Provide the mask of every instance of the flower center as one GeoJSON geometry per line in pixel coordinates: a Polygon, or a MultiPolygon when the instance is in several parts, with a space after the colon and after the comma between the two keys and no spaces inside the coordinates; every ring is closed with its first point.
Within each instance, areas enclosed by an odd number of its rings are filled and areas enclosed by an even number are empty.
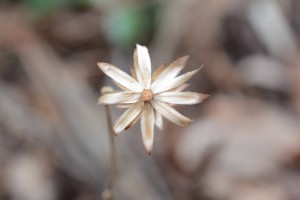
{"type": "Polygon", "coordinates": [[[142,92],[142,96],[141,97],[143,101],[151,101],[153,98],[153,91],[152,93],[151,89],[146,89],[142,92]]]}

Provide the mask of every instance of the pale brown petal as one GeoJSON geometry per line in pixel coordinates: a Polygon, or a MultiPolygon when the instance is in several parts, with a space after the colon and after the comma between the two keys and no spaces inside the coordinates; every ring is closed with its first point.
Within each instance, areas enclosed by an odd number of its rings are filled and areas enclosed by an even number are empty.
{"type": "Polygon", "coordinates": [[[154,135],[154,112],[152,107],[150,103],[146,103],[144,107],[143,112],[141,118],[141,129],[143,142],[144,146],[146,149],[148,154],[150,155],[152,151],[154,135]]]}
{"type": "Polygon", "coordinates": [[[155,110],[159,112],[166,118],[172,122],[176,124],[184,127],[190,124],[193,120],[190,119],[184,116],[178,112],[166,103],[161,102],[157,101],[152,101],[152,104],[155,110]]]}
{"type": "Polygon", "coordinates": [[[178,59],[173,62],[159,74],[155,81],[152,83],[153,87],[156,87],[156,85],[160,85],[163,82],[171,80],[177,76],[179,74],[186,64],[187,60],[188,60],[189,56],[185,56],[178,59]]]}
{"type": "Polygon", "coordinates": [[[147,47],[143,46],[137,44],[136,47],[134,54],[134,63],[135,73],[137,77],[137,80],[145,87],[143,88],[149,89],[151,85],[151,62],[147,47]]]}
{"type": "Polygon", "coordinates": [[[152,83],[155,81],[160,74],[167,66],[167,64],[163,64],[159,66],[152,74],[152,83]]]}
{"type": "Polygon", "coordinates": [[[115,93],[111,93],[103,95],[99,98],[98,103],[101,104],[109,104],[126,103],[133,103],[137,102],[140,98],[141,94],[137,93],[121,92],[117,92],[115,93]]]}
{"type": "Polygon", "coordinates": [[[144,103],[145,102],[140,101],[140,102],[133,104],[125,111],[117,121],[114,127],[114,130],[116,134],[118,134],[126,128],[131,122],[135,120],[136,116],[138,116],[142,111],[144,103]]]}
{"type": "Polygon", "coordinates": [[[195,104],[200,103],[209,96],[201,93],[191,92],[164,92],[157,94],[155,97],[156,100],[164,102],[171,104],[190,104],[195,104]]]}
{"type": "Polygon", "coordinates": [[[201,69],[201,67],[197,69],[190,72],[188,72],[177,77],[171,80],[166,80],[155,86],[154,86],[151,88],[154,94],[155,94],[166,91],[173,89],[181,85],[187,81],[195,74],[201,69]]]}
{"type": "Polygon", "coordinates": [[[110,64],[106,63],[97,63],[99,67],[106,75],[110,77],[116,82],[126,88],[132,91],[137,92],[141,92],[143,89],[141,85],[135,80],[127,74],[121,70],[110,64]]]}
{"type": "Polygon", "coordinates": [[[159,112],[155,111],[155,123],[156,127],[160,130],[163,130],[163,120],[162,116],[159,112]]]}
{"type": "Polygon", "coordinates": [[[125,87],[113,80],[114,84],[121,89],[128,92],[132,92],[132,91],[125,87]]]}
{"type": "Polygon", "coordinates": [[[132,104],[121,103],[123,104],[119,104],[115,107],[122,109],[126,109],[130,107],[131,105],[132,104]]]}
{"type": "MultiPolygon", "coordinates": [[[[187,83],[185,83],[177,87],[170,90],[168,90],[162,93],[169,92],[180,92],[184,90],[185,89],[191,85],[187,83]]],[[[168,104],[171,106],[176,106],[176,104],[168,104]]]]}
{"type": "Polygon", "coordinates": [[[133,126],[140,118],[143,112],[140,112],[139,115],[137,115],[133,121],[124,129],[127,130],[133,126]]]}
{"type": "Polygon", "coordinates": [[[184,90],[185,89],[191,85],[187,83],[185,83],[177,87],[170,90],[167,90],[167,92],[180,92],[184,90]]]}
{"type": "Polygon", "coordinates": [[[136,77],[136,80],[140,83],[142,84],[143,83],[143,79],[139,66],[138,60],[138,56],[137,49],[134,50],[133,61],[134,61],[133,65],[134,73],[136,77]]]}
{"type": "Polygon", "coordinates": [[[134,79],[138,81],[135,70],[134,71],[134,67],[133,66],[130,70],[131,74],[134,79]]]}

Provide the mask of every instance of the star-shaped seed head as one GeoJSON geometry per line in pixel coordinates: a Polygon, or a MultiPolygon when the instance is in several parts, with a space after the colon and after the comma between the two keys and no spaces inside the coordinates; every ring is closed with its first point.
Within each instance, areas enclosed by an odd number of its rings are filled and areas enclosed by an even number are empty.
{"type": "Polygon", "coordinates": [[[118,134],[124,130],[128,129],[140,119],[141,119],[141,129],[143,142],[148,154],[150,155],[153,147],[154,129],[155,124],[161,131],[163,127],[163,123],[162,116],[166,118],[170,121],[176,124],[184,127],[190,124],[192,120],[184,116],[171,107],[171,105],[182,104],[195,104],[200,103],[210,95],[193,92],[182,92],[189,85],[184,82],[189,80],[193,75],[199,71],[201,67],[190,72],[180,75],[179,74],[184,67],[189,57],[190,56],[185,56],[178,59],[168,65],[162,65],[156,69],[152,74],[151,69],[151,62],[148,50],[145,46],[137,45],[134,54],[134,62],[133,67],[131,70],[132,77],[111,64],[105,63],[98,63],[99,68],[108,76],[111,77],[116,84],[122,91],[105,94],[100,97],[98,103],[103,104],[116,104],[120,107],[128,108],[116,122],[113,128],[115,133],[118,134]]]}

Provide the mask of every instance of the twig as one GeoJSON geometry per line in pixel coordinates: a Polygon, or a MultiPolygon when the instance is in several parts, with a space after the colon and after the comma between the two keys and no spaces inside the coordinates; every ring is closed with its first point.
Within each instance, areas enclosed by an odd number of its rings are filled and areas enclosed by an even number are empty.
{"type": "Polygon", "coordinates": [[[108,105],[105,105],[106,116],[107,118],[108,132],[110,144],[110,168],[109,179],[107,189],[103,192],[102,196],[104,200],[113,200],[114,198],[115,176],[116,178],[116,150],[115,146],[114,135],[115,135],[112,127],[112,123],[110,110],[108,105]]]}

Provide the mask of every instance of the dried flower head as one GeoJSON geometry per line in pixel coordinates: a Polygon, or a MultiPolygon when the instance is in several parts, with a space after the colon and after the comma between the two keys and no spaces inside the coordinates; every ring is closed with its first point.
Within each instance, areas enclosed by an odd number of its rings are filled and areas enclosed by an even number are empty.
{"type": "Polygon", "coordinates": [[[154,124],[161,130],[163,126],[162,116],[174,123],[181,126],[186,126],[190,124],[192,120],[184,116],[170,106],[174,104],[196,104],[201,102],[210,95],[192,92],[181,92],[189,85],[184,82],[190,79],[193,75],[199,71],[201,67],[193,71],[180,75],[179,74],[184,67],[189,57],[190,56],[185,56],[178,59],[168,65],[161,65],[151,76],[151,62],[147,48],[143,46],[137,45],[133,56],[134,60],[133,68],[131,69],[132,77],[131,76],[112,65],[107,63],[97,63],[100,68],[107,76],[111,77],[118,87],[124,91],[105,94],[100,97],[98,103],[103,104],[116,104],[128,108],[117,121],[113,127],[115,134],[119,134],[120,132],[129,128],[141,118],[141,129],[143,142],[148,154],[151,154],[153,145],[154,131],[154,124]]]}

